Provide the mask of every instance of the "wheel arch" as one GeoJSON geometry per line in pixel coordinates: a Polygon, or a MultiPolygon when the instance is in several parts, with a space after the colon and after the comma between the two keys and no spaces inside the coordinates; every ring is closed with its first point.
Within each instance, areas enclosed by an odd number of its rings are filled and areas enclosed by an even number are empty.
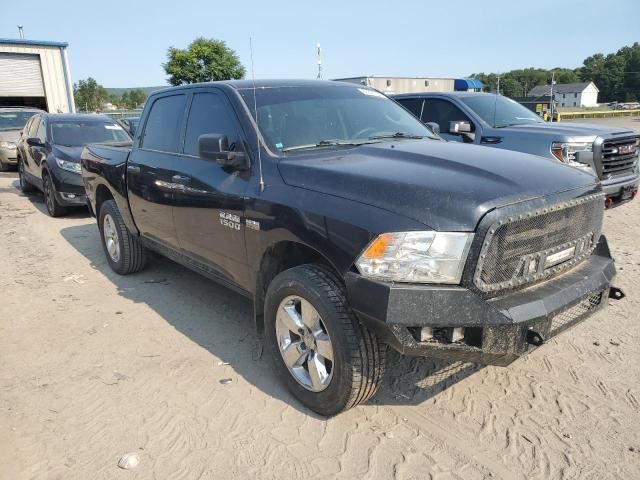
{"type": "Polygon", "coordinates": [[[255,288],[253,298],[256,330],[261,335],[264,330],[264,308],[266,292],[271,281],[280,273],[288,269],[301,265],[314,263],[322,265],[334,272],[339,279],[342,275],[337,267],[319,250],[299,241],[293,240],[281,240],[269,246],[263,252],[255,278],[255,288]]]}

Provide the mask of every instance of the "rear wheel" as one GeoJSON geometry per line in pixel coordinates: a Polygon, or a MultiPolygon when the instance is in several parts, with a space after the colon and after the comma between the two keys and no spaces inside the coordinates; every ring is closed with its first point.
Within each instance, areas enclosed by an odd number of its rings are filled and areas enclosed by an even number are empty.
{"type": "Polygon", "coordinates": [[[146,261],[146,250],[138,238],[129,232],[114,200],[107,200],[100,206],[99,215],[99,226],[103,248],[108,261],[111,268],[118,274],[125,275],[137,272],[144,268],[146,261]]]}
{"type": "Polygon", "coordinates": [[[348,305],[344,290],[340,281],[329,269],[318,265],[304,265],[281,272],[271,283],[266,296],[265,309],[265,323],[266,335],[276,369],[286,385],[296,398],[309,408],[325,416],[332,416],[368,400],[377,390],[384,375],[386,346],[380,344],[376,338],[354,315],[348,305]]]}
{"type": "Polygon", "coordinates": [[[56,194],[55,187],[53,182],[49,174],[45,171],[42,178],[43,182],[43,190],[45,202],[49,215],[53,217],[58,217],[66,215],[68,211],[67,207],[60,205],[57,199],[56,194]]]}
{"type": "Polygon", "coordinates": [[[24,165],[21,159],[18,159],[18,164],[19,182],[20,190],[25,193],[32,192],[35,188],[26,178],[24,170],[24,165]]]}

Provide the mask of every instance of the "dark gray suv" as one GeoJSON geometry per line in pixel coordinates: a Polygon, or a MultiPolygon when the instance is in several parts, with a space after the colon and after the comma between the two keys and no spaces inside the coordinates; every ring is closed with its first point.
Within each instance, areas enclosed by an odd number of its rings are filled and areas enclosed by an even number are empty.
{"type": "Polygon", "coordinates": [[[547,123],[537,115],[513,100],[500,95],[471,92],[442,92],[395,95],[393,98],[408,109],[424,122],[438,128],[441,136],[447,140],[469,143],[528,153],[559,161],[596,175],[601,181],[606,197],[606,207],[613,207],[632,199],[637,195],[639,181],[638,162],[638,147],[640,135],[632,130],[593,124],[571,123],[547,123]]]}

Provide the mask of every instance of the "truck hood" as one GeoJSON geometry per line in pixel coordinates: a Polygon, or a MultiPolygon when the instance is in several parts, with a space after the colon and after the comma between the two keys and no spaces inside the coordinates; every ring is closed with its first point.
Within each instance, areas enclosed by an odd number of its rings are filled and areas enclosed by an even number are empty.
{"type": "Polygon", "coordinates": [[[305,152],[281,159],[278,165],[285,184],[344,198],[377,207],[415,220],[439,231],[473,231],[484,214],[495,208],[572,189],[588,187],[598,183],[593,176],[561,164],[556,161],[517,152],[493,149],[471,145],[425,140],[404,140],[396,142],[386,142],[341,150],[305,152]]]}
{"type": "Polygon", "coordinates": [[[518,125],[493,129],[497,134],[518,133],[522,134],[524,133],[537,135],[542,134],[554,135],[559,138],[564,136],[567,137],[578,137],[603,135],[608,136],[613,134],[618,135],[634,134],[635,132],[621,127],[600,125],[584,123],[570,123],[562,122],[558,123],[543,122],[537,123],[518,125]]]}
{"type": "Polygon", "coordinates": [[[6,130],[0,131],[0,141],[7,141],[15,143],[19,140],[20,136],[20,131],[19,129],[17,130],[6,130]]]}

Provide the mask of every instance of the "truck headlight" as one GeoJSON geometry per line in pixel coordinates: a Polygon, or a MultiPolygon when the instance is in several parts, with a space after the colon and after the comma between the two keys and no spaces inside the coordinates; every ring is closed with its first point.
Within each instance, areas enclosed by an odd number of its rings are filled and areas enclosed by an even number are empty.
{"type": "Polygon", "coordinates": [[[17,147],[16,143],[7,141],[0,141],[0,148],[11,149],[16,149],[17,147]]]}
{"type": "Polygon", "coordinates": [[[358,271],[365,277],[386,281],[402,282],[459,284],[474,233],[419,231],[410,232],[385,233],[380,235],[372,242],[368,246],[355,262],[358,271]]]}
{"type": "Polygon", "coordinates": [[[81,173],[81,168],[80,163],[61,159],[56,157],[56,162],[59,167],[64,170],[79,174],[81,173]]]}
{"type": "Polygon", "coordinates": [[[553,142],[551,146],[551,152],[558,160],[571,166],[592,171],[592,169],[586,164],[575,161],[576,157],[576,152],[581,151],[592,151],[592,142],[553,142]]]}

